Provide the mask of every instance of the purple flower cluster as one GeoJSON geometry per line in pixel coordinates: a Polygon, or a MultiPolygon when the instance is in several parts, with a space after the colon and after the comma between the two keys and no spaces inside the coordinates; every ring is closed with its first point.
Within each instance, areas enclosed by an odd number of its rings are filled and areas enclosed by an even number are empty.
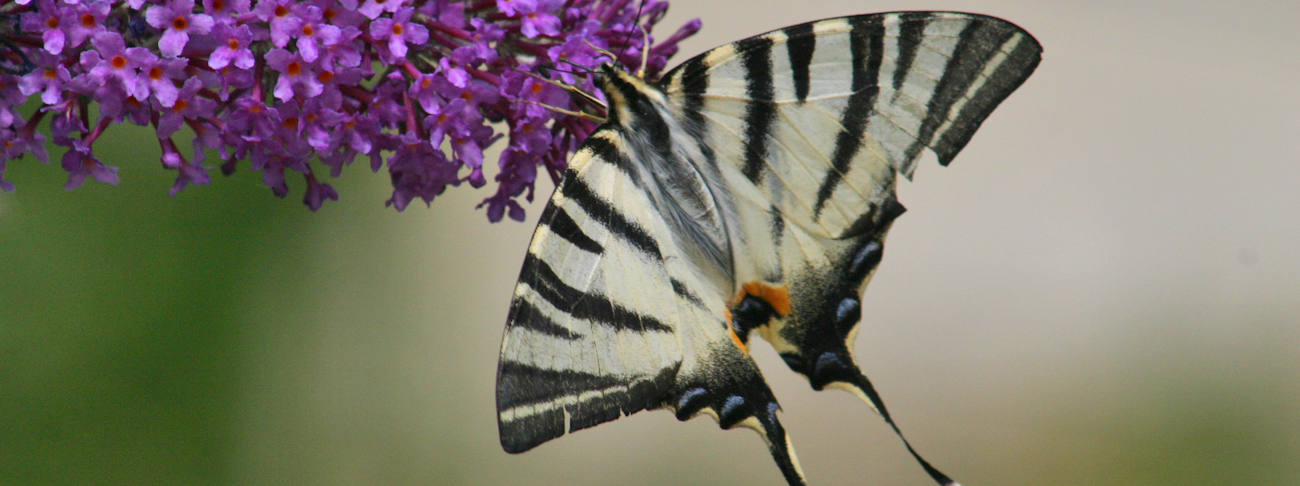
{"type": "Polygon", "coordinates": [[[600,109],[567,92],[562,83],[595,93],[589,74],[598,64],[614,61],[635,68],[647,59],[647,76],[655,76],[677,50],[677,42],[699,30],[695,19],[656,44],[649,32],[668,8],[663,0],[200,0],[63,0],[17,0],[0,5],[0,190],[14,190],[3,177],[7,161],[28,153],[48,162],[44,136],[36,128],[47,117],[52,142],[67,149],[61,161],[71,190],[90,178],[113,185],[118,182],[117,169],[95,156],[94,144],[111,126],[124,121],[155,128],[165,168],[177,171],[171,195],[189,185],[210,183],[208,156],[216,153],[221,160],[211,163],[229,175],[245,160],[280,198],[288,194],[290,174],[306,182],[305,202],[313,211],[339,195],[317,175],[325,167],[334,178],[357,157],[366,155],[374,172],[387,168],[394,188],[388,204],[400,211],[417,198],[429,203],[448,187],[467,182],[475,188],[485,186],[484,149],[503,137],[507,139],[495,172],[496,191],[483,201],[489,220],[524,219],[519,196],[530,200],[539,166],[557,180],[570,154],[596,126],[590,119],[568,113],[600,109]],[[194,134],[188,158],[176,144],[176,133],[186,126],[194,134]],[[40,94],[41,106],[28,118],[18,112],[31,96],[40,94]]]}

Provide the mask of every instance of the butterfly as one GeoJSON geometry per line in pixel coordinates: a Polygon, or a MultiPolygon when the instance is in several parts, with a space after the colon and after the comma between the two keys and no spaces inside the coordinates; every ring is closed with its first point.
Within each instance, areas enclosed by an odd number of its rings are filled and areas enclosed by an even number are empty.
{"type": "MultiPolygon", "coordinates": [[[[714,417],[724,430],[738,425],[758,431],[788,484],[806,484],[793,447],[778,417],[780,407],[748,351],[754,332],[774,347],[790,369],[807,377],[813,389],[839,388],[859,396],[903,438],[876,390],[854,362],[852,345],[861,315],[860,297],[880,261],[887,229],[905,210],[894,193],[899,174],[910,179],[919,158],[930,153],[946,167],[992,110],[1023,82],[1040,62],[1041,46],[1031,35],[1008,21],[982,15],[944,12],[891,12],[829,19],[791,26],[712,49],[683,63],[652,83],[608,65],[601,68],[597,81],[608,102],[607,120],[577,150],[541,217],[526,254],[509,312],[500,354],[496,393],[500,439],[506,452],[520,453],[559,436],[644,410],[667,409],[683,421],[702,413],[714,417]]],[[[904,446],[937,483],[957,484],[929,463],[903,437],[904,446]]]]}

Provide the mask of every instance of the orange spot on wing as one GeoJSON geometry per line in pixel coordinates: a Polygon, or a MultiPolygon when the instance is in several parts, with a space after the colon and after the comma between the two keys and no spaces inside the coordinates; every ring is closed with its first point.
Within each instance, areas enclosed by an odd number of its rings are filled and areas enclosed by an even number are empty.
{"type": "MultiPolygon", "coordinates": [[[[757,281],[742,283],[741,289],[733,302],[729,302],[723,310],[728,324],[728,334],[739,349],[748,353],[747,346],[736,333],[732,321],[732,316],[730,309],[741,302],[747,296],[752,296],[766,302],[776,314],[777,319],[783,317],[791,313],[791,303],[788,290],[785,285],[777,286],[757,281]]],[[[762,324],[760,330],[766,329],[766,324],[762,324]]]]}
{"type": "Polygon", "coordinates": [[[756,281],[743,283],[741,293],[737,298],[737,302],[742,301],[745,295],[750,295],[760,299],[769,304],[778,315],[777,317],[782,317],[789,314],[791,310],[791,303],[788,290],[784,285],[780,286],[775,286],[756,281]]]}

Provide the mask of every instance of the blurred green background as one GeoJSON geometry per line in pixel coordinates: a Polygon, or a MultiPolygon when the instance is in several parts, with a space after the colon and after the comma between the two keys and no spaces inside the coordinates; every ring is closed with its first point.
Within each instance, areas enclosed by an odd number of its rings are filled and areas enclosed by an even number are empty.
{"type": "MultiPolygon", "coordinates": [[[[685,46],[682,58],[717,44],[798,21],[862,12],[911,8],[975,10],[1009,18],[1033,32],[1047,49],[1039,71],[995,113],[951,168],[923,167],[899,197],[911,209],[890,234],[890,251],[866,296],[857,354],[913,443],[941,468],[968,484],[1300,484],[1300,154],[1293,139],[1300,130],[1300,41],[1293,24],[1300,10],[1291,2],[827,2],[676,2],[665,26],[701,16],[706,29],[685,46]]],[[[389,180],[358,165],[336,183],[342,199],[313,214],[300,204],[301,180],[287,201],[275,199],[250,170],[168,197],[172,174],[159,169],[156,143],[142,130],[118,129],[100,145],[103,159],[121,167],[122,184],[63,191],[64,171],[26,159],[8,163],[17,192],[0,194],[0,484],[782,484],[760,441],[749,432],[721,432],[706,418],[679,425],[668,413],[641,413],[510,457],[497,446],[493,391],[496,356],[507,303],[541,201],[529,208],[530,223],[489,225],[473,205],[487,195],[454,188],[430,210],[415,204],[402,215],[383,207],[389,180]]],[[[814,393],[765,346],[755,346],[813,484],[927,484],[927,479],[881,422],[847,393],[814,393]]]]}

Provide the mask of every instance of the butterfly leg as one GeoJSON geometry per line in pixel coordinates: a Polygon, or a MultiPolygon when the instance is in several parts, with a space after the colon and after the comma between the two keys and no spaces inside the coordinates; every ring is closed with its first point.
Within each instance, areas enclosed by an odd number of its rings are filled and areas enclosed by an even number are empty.
{"type": "Polygon", "coordinates": [[[788,483],[793,486],[800,486],[806,484],[793,447],[777,415],[780,408],[752,359],[738,348],[728,344],[724,346],[716,346],[710,350],[711,356],[702,361],[708,364],[696,370],[682,373],[665,403],[666,407],[672,409],[679,420],[685,421],[701,413],[714,417],[722,429],[740,426],[757,431],[767,444],[770,452],[788,483]]]}

